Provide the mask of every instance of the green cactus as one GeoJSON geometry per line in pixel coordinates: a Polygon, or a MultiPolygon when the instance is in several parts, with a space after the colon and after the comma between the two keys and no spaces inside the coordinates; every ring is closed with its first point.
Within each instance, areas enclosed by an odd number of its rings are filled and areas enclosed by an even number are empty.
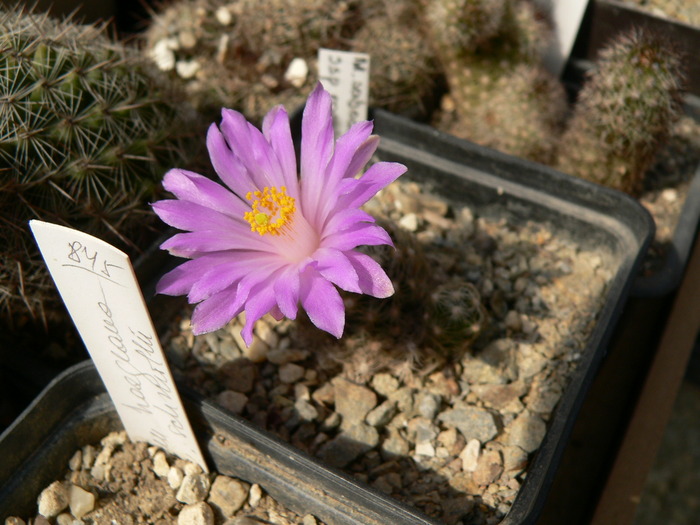
{"type": "Polygon", "coordinates": [[[144,231],[147,199],[152,198],[164,171],[172,166],[185,164],[183,129],[192,129],[192,113],[186,113],[186,105],[162,80],[152,74],[152,68],[138,53],[110,40],[104,26],[85,26],[18,9],[0,10],[0,157],[2,218],[2,288],[0,292],[0,310],[41,317],[47,316],[59,301],[28,229],[27,220],[37,218],[69,225],[119,244],[123,249],[131,249],[128,238],[144,231]]]}
{"type": "Polygon", "coordinates": [[[555,143],[554,137],[558,136],[566,111],[566,97],[564,89],[544,68],[540,61],[542,51],[549,35],[548,26],[531,2],[523,0],[505,0],[494,2],[483,0],[436,0],[425,5],[424,16],[445,72],[449,93],[443,104],[443,114],[435,125],[453,134],[514,155],[546,163],[552,159],[555,143]]]}
{"type": "Polygon", "coordinates": [[[589,74],[580,93],[574,111],[559,145],[556,166],[563,171],[633,194],[641,189],[644,174],[650,166],[656,153],[669,135],[672,124],[680,115],[682,73],[680,60],[677,54],[657,37],[638,28],[620,35],[601,51],[594,68],[589,74]]]}

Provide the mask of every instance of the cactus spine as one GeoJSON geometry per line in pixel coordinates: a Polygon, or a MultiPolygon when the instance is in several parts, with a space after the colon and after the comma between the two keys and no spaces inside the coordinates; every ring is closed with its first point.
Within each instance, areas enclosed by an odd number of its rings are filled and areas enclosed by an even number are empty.
{"type": "Polygon", "coordinates": [[[444,70],[449,90],[449,98],[443,106],[446,116],[437,125],[456,135],[511,154],[543,162],[549,161],[553,154],[556,136],[566,111],[565,92],[559,82],[545,71],[539,60],[542,47],[549,33],[548,28],[530,2],[519,0],[501,0],[494,2],[483,0],[426,0],[424,8],[425,18],[444,70]]]}
{"type": "Polygon", "coordinates": [[[84,26],[17,9],[0,10],[0,171],[3,175],[0,196],[2,203],[2,256],[3,280],[0,292],[0,309],[29,313],[41,317],[48,314],[47,303],[59,302],[27,226],[27,219],[39,218],[72,226],[127,246],[129,227],[141,222],[145,214],[145,200],[153,195],[164,170],[171,166],[184,164],[181,113],[185,106],[159,79],[151,75],[152,67],[132,51],[109,40],[104,26],[84,26]]]}
{"type": "Polygon", "coordinates": [[[654,156],[669,134],[671,126],[680,114],[681,65],[678,56],[657,38],[639,29],[635,29],[619,36],[601,51],[595,69],[591,71],[581,91],[572,116],[558,149],[557,167],[566,172],[630,193],[636,193],[641,189],[643,176],[653,160],[654,156]]]}

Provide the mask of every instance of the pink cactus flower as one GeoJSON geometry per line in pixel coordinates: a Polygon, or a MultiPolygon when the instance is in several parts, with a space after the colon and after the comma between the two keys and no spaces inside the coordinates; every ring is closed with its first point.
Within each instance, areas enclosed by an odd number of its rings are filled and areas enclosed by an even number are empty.
{"type": "Polygon", "coordinates": [[[191,319],[195,335],[218,330],[244,310],[246,320],[241,337],[250,345],[254,323],[268,312],[277,319],[296,318],[300,304],[317,327],[341,338],[345,321],[344,305],[336,286],[344,290],[383,298],[394,294],[392,283],[376,261],[355,249],[361,245],[393,244],[389,236],[360,206],[406,171],[405,165],[380,161],[358,176],[377,148],[379,138],[371,134],[374,125],[369,121],[358,122],[335,142],[332,124],[331,97],[319,83],[308,99],[303,115],[299,171],[297,165],[287,113],[281,105],[271,110],[264,119],[261,132],[236,111],[223,109],[221,125],[211,124],[206,141],[213,166],[224,186],[196,173],[174,168],[164,176],[163,186],[178,198],[152,203],[153,209],[164,222],[186,232],[174,235],[160,246],[174,255],[190,259],[162,277],[156,291],[169,295],[187,295],[190,304],[197,304],[191,319]]]}

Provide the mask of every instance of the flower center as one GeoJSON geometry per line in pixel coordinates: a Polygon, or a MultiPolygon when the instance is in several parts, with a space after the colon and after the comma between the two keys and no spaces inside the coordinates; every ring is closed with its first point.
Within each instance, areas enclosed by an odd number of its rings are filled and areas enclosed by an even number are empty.
{"type": "Polygon", "coordinates": [[[250,223],[251,227],[251,231],[256,232],[261,235],[268,233],[272,235],[280,235],[280,229],[290,222],[296,209],[295,204],[295,199],[287,195],[286,191],[286,187],[282,186],[279,190],[274,187],[264,187],[262,191],[248,192],[246,196],[247,200],[252,201],[251,211],[244,213],[244,219],[250,223]]]}

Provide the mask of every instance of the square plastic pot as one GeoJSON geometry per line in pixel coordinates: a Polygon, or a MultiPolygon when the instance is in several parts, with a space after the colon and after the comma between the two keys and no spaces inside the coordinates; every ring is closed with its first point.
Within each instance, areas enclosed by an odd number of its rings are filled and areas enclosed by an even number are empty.
{"type": "MultiPolygon", "coordinates": [[[[606,289],[596,323],[560,401],[551,416],[543,442],[531,460],[524,483],[509,512],[502,521],[504,525],[536,523],[575,417],[607,349],[607,344],[653,232],[652,218],[636,201],[623,194],[446,135],[431,128],[378,110],[374,115],[376,133],[382,138],[378,154],[382,159],[406,163],[410,178],[429,183],[433,192],[452,202],[470,206],[479,216],[506,217],[513,221],[534,221],[546,223],[554,232],[588,249],[603,248],[612,255],[611,281],[606,289]]],[[[201,444],[214,470],[258,484],[294,511],[313,514],[328,524],[439,524],[437,522],[313,459],[239,418],[227,414],[206,401],[188,396],[186,405],[201,444]]],[[[89,365],[82,365],[58,378],[0,438],[0,453],[6,459],[0,467],[0,519],[10,512],[26,512],[43,486],[60,474],[74,450],[86,442],[95,441],[120,424],[101,388],[99,379],[89,365]]],[[[167,302],[161,297],[152,304],[156,325],[170,320],[167,302]]]]}

